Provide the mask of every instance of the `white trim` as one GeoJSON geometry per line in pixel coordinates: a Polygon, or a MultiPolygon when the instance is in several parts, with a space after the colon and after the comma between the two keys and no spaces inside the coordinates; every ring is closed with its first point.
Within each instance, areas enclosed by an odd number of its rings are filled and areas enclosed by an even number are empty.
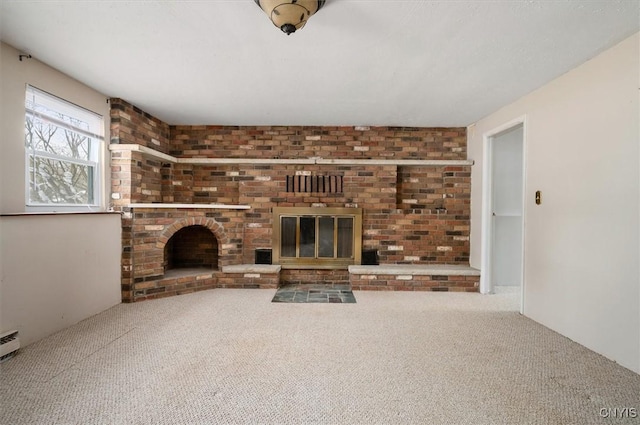
{"type": "Polygon", "coordinates": [[[524,308],[525,304],[525,246],[526,230],[527,208],[526,198],[528,193],[527,188],[527,122],[524,116],[523,118],[522,125],[522,210],[521,233],[522,237],[521,244],[522,242],[521,257],[521,281],[520,304],[520,313],[525,314],[524,308]]]}
{"type": "Polygon", "coordinates": [[[27,148],[28,155],[36,157],[44,158],[69,163],[86,166],[91,166],[96,167],[99,165],[97,161],[88,160],[50,153],[45,151],[27,148]]]}
{"type": "Polygon", "coordinates": [[[242,210],[251,209],[250,205],[241,205],[219,204],[185,204],[163,203],[137,203],[127,205],[127,207],[132,208],[150,208],[167,209],[171,208],[180,209],[233,209],[242,210]]]}
{"type": "Polygon", "coordinates": [[[106,175],[104,146],[104,133],[106,129],[106,121],[102,115],[62,98],[27,84],[25,95],[25,123],[30,116],[33,121],[39,120],[62,129],[88,138],[89,159],[75,158],[71,156],[51,153],[27,146],[25,141],[25,212],[99,212],[104,211],[106,175]],[[35,170],[33,175],[30,174],[30,164],[32,159],[42,158],[49,159],[63,163],[74,164],[92,169],[91,184],[87,189],[91,191],[92,199],[90,204],[36,203],[31,200],[31,188],[36,176],[35,170]],[[88,130],[48,115],[38,110],[43,108],[52,113],[59,113],[74,119],[80,120],[89,126],[88,130]]]}
{"type": "MultiPolygon", "coordinates": [[[[46,108],[50,111],[54,111],[74,118],[82,120],[97,132],[88,131],[90,137],[104,139],[103,115],[92,111],[84,107],[63,98],[40,89],[27,83],[26,89],[25,102],[25,110],[32,112],[37,116],[45,116],[47,115],[34,110],[39,106],[46,108]],[[33,108],[27,107],[26,102],[30,100],[33,104],[33,108]]],[[[86,130],[76,127],[69,123],[64,123],[61,125],[53,123],[54,125],[72,129],[73,127],[74,131],[86,132],[86,130]]]]}
{"type": "Polygon", "coordinates": [[[483,164],[482,187],[482,217],[481,230],[482,234],[481,243],[481,266],[480,293],[485,294],[493,293],[492,274],[492,243],[491,239],[493,235],[492,214],[492,198],[493,194],[492,181],[493,170],[492,157],[492,138],[507,130],[521,125],[523,130],[522,142],[523,146],[522,169],[523,176],[522,201],[522,219],[521,282],[520,313],[524,314],[524,294],[525,286],[524,271],[525,267],[524,260],[525,234],[526,206],[526,154],[526,128],[526,114],[497,127],[483,134],[483,164]]]}
{"type": "Polygon", "coordinates": [[[177,158],[147,147],[137,144],[112,144],[108,145],[109,152],[122,152],[131,151],[140,152],[147,156],[153,157],[160,160],[171,163],[177,163],[177,158]]]}
{"type": "Polygon", "coordinates": [[[106,211],[99,205],[77,204],[31,204],[29,205],[25,205],[25,211],[28,213],[32,213],[36,214],[40,213],[44,214],[51,213],[81,213],[102,212],[106,211]]]}
{"type": "Polygon", "coordinates": [[[85,130],[65,122],[36,111],[32,109],[26,109],[26,114],[31,116],[31,117],[55,126],[80,135],[88,138],[95,139],[103,140],[104,136],[96,133],[85,130]]]}
{"type": "Polygon", "coordinates": [[[483,134],[483,159],[482,182],[482,210],[481,215],[482,219],[481,228],[481,265],[480,294],[490,294],[493,290],[492,281],[491,250],[492,245],[490,239],[492,232],[492,210],[491,206],[492,196],[491,174],[492,175],[491,135],[483,134]]]}
{"type": "MultiPolygon", "coordinates": [[[[26,149],[25,160],[25,171],[26,177],[25,184],[25,205],[26,211],[50,211],[54,212],[59,211],[102,211],[101,199],[102,185],[99,181],[102,175],[99,162],[82,160],[51,154],[41,151],[35,151],[30,149],[26,149]],[[92,203],[84,203],[78,204],[68,203],[39,203],[31,201],[31,193],[32,179],[36,176],[31,176],[29,172],[31,167],[30,158],[44,158],[66,163],[75,164],[92,169],[92,192],[93,196],[92,203]]],[[[100,139],[96,143],[101,144],[100,139]]]]}
{"type": "Polygon", "coordinates": [[[318,158],[314,164],[341,165],[379,165],[383,166],[388,165],[411,166],[468,166],[473,165],[473,160],[431,160],[427,159],[421,160],[395,159],[333,159],[326,159],[318,158]]]}
{"type": "Polygon", "coordinates": [[[254,158],[177,158],[177,162],[181,164],[188,164],[219,165],[254,164],[293,164],[312,165],[316,163],[314,159],[276,159],[254,158]]]}
{"type": "Polygon", "coordinates": [[[276,159],[262,158],[199,158],[195,157],[183,158],[178,158],[158,151],[148,147],[136,144],[109,144],[109,150],[113,152],[123,152],[127,151],[140,152],[144,155],[161,160],[168,163],[212,165],[268,164],[293,165],[377,165],[384,166],[388,165],[395,166],[431,166],[435,167],[444,166],[470,166],[474,164],[474,160],[436,160],[426,159],[424,160],[394,159],[324,159],[319,157],[296,159],[284,159],[280,158],[276,159]]]}

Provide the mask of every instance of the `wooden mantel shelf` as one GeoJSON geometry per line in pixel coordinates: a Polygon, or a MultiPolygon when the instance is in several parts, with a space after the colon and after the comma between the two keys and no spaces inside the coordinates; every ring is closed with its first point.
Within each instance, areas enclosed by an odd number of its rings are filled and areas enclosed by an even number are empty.
{"type": "Polygon", "coordinates": [[[305,165],[359,165],[400,166],[470,166],[474,164],[474,160],[439,160],[427,159],[423,160],[417,159],[325,159],[320,157],[316,157],[300,159],[276,159],[254,158],[178,158],[138,144],[111,144],[108,149],[113,152],[123,152],[127,151],[140,152],[144,155],[164,162],[171,163],[201,165],[229,165],[252,164],[294,165],[298,164],[305,165]]]}

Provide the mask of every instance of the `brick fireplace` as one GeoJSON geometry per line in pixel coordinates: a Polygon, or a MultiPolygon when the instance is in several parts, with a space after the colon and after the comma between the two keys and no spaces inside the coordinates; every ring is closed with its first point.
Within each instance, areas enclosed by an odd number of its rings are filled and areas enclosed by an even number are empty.
{"type": "Polygon", "coordinates": [[[122,288],[124,301],[130,302],[217,287],[274,287],[280,282],[315,278],[324,281],[338,282],[349,278],[346,270],[283,270],[278,278],[257,282],[255,273],[227,273],[225,267],[254,263],[256,249],[272,248],[273,208],[280,207],[358,208],[362,210],[362,249],[377,250],[380,264],[407,265],[447,264],[468,266],[469,254],[470,177],[471,162],[466,160],[466,129],[457,128],[355,127],[304,127],[170,126],[120,99],[111,99],[112,208],[123,212],[122,288]],[[185,252],[198,251],[191,259],[185,252]]]}

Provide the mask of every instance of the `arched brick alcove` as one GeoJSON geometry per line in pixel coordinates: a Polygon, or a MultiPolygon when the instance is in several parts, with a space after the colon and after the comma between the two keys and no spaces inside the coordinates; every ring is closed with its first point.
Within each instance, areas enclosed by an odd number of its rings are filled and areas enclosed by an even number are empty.
{"type": "Polygon", "coordinates": [[[164,272],[175,269],[204,268],[214,270],[218,269],[218,243],[216,238],[212,232],[206,227],[199,225],[181,227],[169,240],[164,248],[164,272]]]}
{"type": "Polygon", "coordinates": [[[212,219],[196,218],[185,218],[174,223],[165,230],[159,240],[164,256],[163,264],[165,272],[173,269],[196,268],[205,268],[215,270],[220,269],[220,250],[225,237],[223,227],[212,219]]]}

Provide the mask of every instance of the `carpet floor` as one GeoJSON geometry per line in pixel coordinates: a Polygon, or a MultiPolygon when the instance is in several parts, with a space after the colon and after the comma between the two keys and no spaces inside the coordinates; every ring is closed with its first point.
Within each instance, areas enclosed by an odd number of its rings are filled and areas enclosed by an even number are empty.
{"type": "Polygon", "coordinates": [[[473,293],[428,293],[355,291],[358,302],[339,306],[331,303],[272,303],[274,290],[219,289],[171,298],[117,306],[54,335],[22,349],[16,357],[0,365],[0,423],[7,424],[469,424],[619,424],[640,422],[630,416],[604,418],[608,412],[624,408],[640,410],[640,376],[516,313],[517,297],[512,293],[485,296],[473,293]]]}

